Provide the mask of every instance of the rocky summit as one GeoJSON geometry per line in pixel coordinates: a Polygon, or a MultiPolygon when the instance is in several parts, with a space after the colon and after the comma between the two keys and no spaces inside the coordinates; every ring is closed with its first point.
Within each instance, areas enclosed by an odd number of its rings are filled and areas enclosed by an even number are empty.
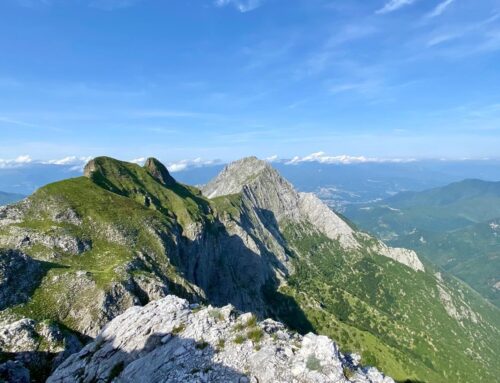
{"type": "MultiPolygon", "coordinates": [[[[356,231],[344,220],[336,214],[316,196],[312,193],[300,193],[268,163],[253,157],[248,157],[230,164],[213,180],[202,188],[203,194],[209,198],[234,195],[241,193],[251,201],[256,209],[272,212],[273,216],[279,221],[302,223],[306,222],[312,225],[330,239],[337,241],[346,249],[361,248],[363,240],[371,237],[356,231]]],[[[417,271],[424,271],[424,266],[415,252],[407,249],[390,248],[381,242],[376,240],[371,247],[373,251],[393,259],[417,271]]]]}
{"type": "Polygon", "coordinates": [[[361,231],[311,194],[299,192],[268,163],[253,157],[230,163],[216,178],[201,189],[177,182],[157,159],[151,159],[143,166],[100,156],[86,164],[84,176],[46,185],[18,204],[0,207],[0,378],[10,380],[28,376],[31,381],[43,381],[52,373],[52,381],[88,377],[88,381],[126,381],[141,373],[155,375],[140,363],[152,363],[163,377],[201,381],[217,373],[237,378],[242,381],[272,379],[378,381],[385,379],[376,370],[356,368],[343,372],[349,354],[358,354],[363,365],[372,366],[398,381],[445,382],[494,382],[500,374],[500,318],[499,311],[463,283],[421,261],[414,251],[391,247],[361,231]],[[244,323],[230,312],[251,312],[256,318],[244,323]],[[83,347],[81,353],[63,360],[83,347]],[[189,304],[202,305],[191,311],[189,304]]]}
{"type": "Polygon", "coordinates": [[[219,308],[190,305],[187,301],[174,296],[167,297],[142,307],[133,307],[110,322],[92,343],[66,360],[48,379],[48,383],[95,382],[212,382],[233,382],[290,383],[294,382],[341,383],[353,382],[362,383],[394,383],[393,379],[386,377],[375,368],[364,368],[358,365],[359,355],[343,355],[339,350],[337,344],[328,338],[310,333],[304,336],[291,332],[282,324],[270,319],[258,322],[252,313],[240,314],[230,305],[219,308]]]}

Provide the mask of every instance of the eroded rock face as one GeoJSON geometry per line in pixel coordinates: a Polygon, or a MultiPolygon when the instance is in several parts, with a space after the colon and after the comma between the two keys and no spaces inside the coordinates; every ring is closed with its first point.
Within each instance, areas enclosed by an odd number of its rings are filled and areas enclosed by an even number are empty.
{"type": "MultiPolygon", "coordinates": [[[[345,250],[355,250],[361,248],[363,244],[358,241],[359,235],[340,217],[312,193],[298,193],[291,184],[266,162],[253,157],[248,157],[230,164],[213,180],[203,187],[202,192],[207,198],[212,198],[239,193],[242,193],[243,198],[254,210],[262,212],[261,217],[267,212],[271,212],[276,222],[266,222],[267,227],[277,226],[283,223],[305,223],[310,225],[330,239],[338,241],[345,250]]],[[[410,250],[391,248],[378,240],[371,250],[405,265],[417,271],[424,271],[424,267],[415,252],[410,250]]]]}
{"type": "Polygon", "coordinates": [[[203,194],[209,198],[238,193],[243,193],[244,198],[251,202],[254,208],[258,210],[272,212],[277,224],[286,221],[299,223],[306,221],[312,224],[330,239],[338,240],[345,248],[354,248],[358,245],[353,235],[354,231],[338,216],[314,195],[310,193],[298,193],[290,183],[286,180],[269,164],[254,157],[249,157],[228,165],[217,177],[203,188],[203,194]]]}
{"type": "Polygon", "coordinates": [[[5,317],[0,323],[0,350],[9,356],[10,360],[0,365],[0,381],[21,383],[35,381],[42,381],[50,372],[54,368],[70,355],[80,350],[82,345],[77,337],[62,330],[56,324],[45,322],[40,322],[27,318],[12,321],[5,317]],[[29,370],[38,372],[38,376],[33,376],[29,370]]]}
{"type": "Polygon", "coordinates": [[[0,346],[3,351],[13,353],[33,352],[38,350],[50,353],[57,354],[66,350],[73,352],[77,351],[81,344],[76,337],[64,333],[57,325],[46,322],[38,322],[29,318],[24,318],[11,323],[0,323],[0,346]]]}
{"type": "Polygon", "coordinates": [[[203,187],[203,194],[209,198],[240,193],[242,190],[243,185],[249,184],[255,176],[265,169],[270,167],[266,162],[262,161],[255,157],[247,157],[226,166],[218,176],[203,187]]]}
{"type": "Polygon", "coordinates": [[[44,272],[44,268],[41,262],[35,260],[20,251],[14,250],[4,250],[0,249],[0,310],[12,305],[22,303],[28,300],[33,290],[39,282],[42,277],[44,272]]]}
{"type": "Polygon", "coordinates": [[[423,264],[418,257],[415,251],[409,249],[401,248],[396,248],[390,247],[386,245],[382,242],[378,240],[378,246],[376,246],[376,250],[378,253],[394,260],[411,268],[416,271],[424,271],[425,269],[423,264]]]}
{"type": "Polygon", "coordinates": [[[415,251],[409,249],[390,247],[380,240],[362,232],[357,232],[355,235],[360,241],[365,243],[365,247],[368,252],[371,253],[382,255],[408,267],[416,271],[424,272],[425,268],[415,251]]]}
{"type": "Polygon", "coordinates": [[[91,179],[92,173],[96,171],[96,164],[94,159],[92,159],[85,165],[84,170],[84,176],[91,179]]]}
{"type": "Polygon", "coordinates": [[[150,174],[157,180],[161,183],[166,186],[171,186],[176,184],[175,180],[170,174],[167,169],[160,161],[155,158],[148,158],[145,163],[144,167],[148,172],[150,174]]]}
{"type": "MultiPolygon", "coordinates": [[[[232,163],[203,191],[213,196],[241,193],[240,216],[229,218],[221,216],[216,228],[201,222],[194,222],[181,230],[174,227],[162,232],[151,227],[151,232],[165,256],[164,264],[175,260],[186,279],[184,286],[198,298],[205,299],[216,305],[234,304],[240,310],[256,312],[259,316],[273,315],[262,292],[270,285],[279,286],[294,272],[286,242],[283,238],[282,222],[308,222],[329,238],[336,240],[345,248],[355,250],[359,244],[352,228],[312,194],[299,193],[267,163],[252,157],[232,163]]],[[[89,336],[95,336],[104,324],[129,307],[163,297],[169,292],[165,271],[159,263],[150,263],[147,252],[138,252],[129,265],[119,267],[113,271],[119,273],[121,282],[113,282],[105,291],[95,283],[92,273],[80,272],[65,273],[45,279],[43,288],[57,291],[58,312],[62,318],[70,320],[78,331],[89,336]],[[129,266],[140,260],[141,264],[128,270],[129,266]],[[154,270],[154,273],[140,273],[144,270],[154,270]]],[[[42,259],[56,262],[62,253],[84,258],[93,245],[91,240],[75,236],[74,232],[55,225],[59,222],[81,228],[84,221],[96,232],[102,233],[108,242],[119,245],[134,246],[128,237],[119,230],[119,226],[100,224],[78,214],[71,206],[53,196],[30,210],[31,198],[4,209],[0,207],[0,227],[5,224],[4,232],[0,237],[0,245],[25,251],[41,245],[48,250],[42,259]],[[22,220],[27,211],[36,216],[46,214],[55,222],[49,231],[12,224],[22,220]]],[[[374,250],[417,269],[422,265],[414,253],[398,252],[382,244],[374,250]]],[[[152,157],[146,162],[145,169],[162,183],[172,182],[165,167],[152,157]]],[[[91,160],[86,167],[87,177],[99,171],[99,161],[91,160]]],[[[10,298],[18,296],[23,287],[22,282],[16,291],[7,294],[10,298]]],[[[23,281],[33,282],[33,278],[23,281]]],[[[30,294],[24,293],[26,300],[30,294]]]]}
{"type": "Polygon", "coordinates": [[[23,212],[29,205],[29,201],[28,199],[16,204],[12,205],[4,206],[0,206],[0,227],[6,226],[20,222],[23,218],[23,212]]]}
{"type": "Polygon", "coordinates": [[[354,230],[315,195],[311,193],[300,193],[300,205],[301,211],[307,218],[309,222],[313,223],[322,232],[331,239],[338,240],[343,247],[353,249],[358,248],[359,244],[354,237],[354,230]]]}
{"type": "Polygon", "coordinates": [[[464,321],[470,321],[477,324],[477,323],[482,322],[481,316],[472,310],[470,306],[466,302],[456,296],[454,300],[452,295],[444,283],[442,278],[440,274],[436,277],[438,282],[436,288],[437,286],[438,294],[439,298],[447,314],[454,319],[464,327],[464,321]]]}
{"type": "Polygon", "coordinates": [[[364,369],[353,363],[353,359],[341,354],[335,342],[326,337],[310,334],[302,336],[289,332],[281,323],[269,319],[258,323],[251,314],[238,315],[231,305],[217,309],[212,307],[200,308],[192,306],[184,300],[171,295],[143,307],[133,307],[109,323],[95,341],[63,362],[47,381],[51,383],[108,381],[107,382],[284,382],[334,382],[393,383],[394,381],[373,368],[364,369]]]}
{"type": "Polygon", "coordinates": [[[8,235],[3,235],[0,239],[0,245],[11,248],[20,249],[36,245],[40,245],[50,249],[55,249],[61,252],[73,255],[79,255],[91,249],[92,245],[91,241],[73,236],[66,233],[63,230],[55,228],[51,233],[42,233],[35,230],[14,226],[8,228],[8,235]]]}

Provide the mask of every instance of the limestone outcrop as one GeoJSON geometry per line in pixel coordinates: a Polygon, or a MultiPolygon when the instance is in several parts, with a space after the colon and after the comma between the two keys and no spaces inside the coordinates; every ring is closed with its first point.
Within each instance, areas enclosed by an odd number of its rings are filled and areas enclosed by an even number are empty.
{"type": "Polygon", "coordinates": [[[251,313],[239,314],[231,305],[220,308],[194,306],[175,296],[167,297],[142,307],[133,307],[109,323],[94,341],[62,363],[49,379],[47,383],[84,382],[186,382],[257,382],[264,383],[323,382],[391,383],[395,382],[374,368],[364,368],[358,365],[358,356],[341,354],[335,342],[324,336],[318,336],[311,333],[303,336],[290,332],[281,323],[268,319],[259,323],[251,313]]]}
{"type": "MultiPolygon", "coordinates": [[[[255,157],[249,157],[229,164],[217,177],[202,188],[203,193],[208,199],[240,193],[250,202],[254,209],[272,212],[278,224],[285,224],[291,222],[309,224],[328,238],[338,241],[345,250],[354,250],[364,247],[359,238],[373,240],[369,236],[356,232],[353,228],[316,196],[311,193],[300,193],[273,168],[270,164],[255,157]]],[[[423,271],[424,267],[415,252],[410,250],[391,248],[380,241],[374,241],[372,251],[390,258],[417,271],[423,271]]]]}

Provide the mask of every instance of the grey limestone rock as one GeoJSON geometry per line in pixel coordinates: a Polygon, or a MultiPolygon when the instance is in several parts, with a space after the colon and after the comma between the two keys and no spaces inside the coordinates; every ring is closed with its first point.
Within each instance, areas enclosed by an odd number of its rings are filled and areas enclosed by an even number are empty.
{"type": "MultiPolygon", "coordinates": [[[[43,371],[49,372],[70,355],[78,351],[83,347],[80,341],[75,335],[63,331],[57,324],[46,322],[38,322],[28,318],[24,318],[16,320],[12,318],[4,318],[0,323],[0,351],[9,356],[9,360],[0,365],[0,381],[13,382],[30,382],[34,377],[30,375],[30,370],[37,371],[43,375],[43,371]]],[[[38,375],[37,379],[42,378],[38,375]]]]}
{"type": "Polygon", "coordinates": [[[42,263],[33,259],[25,254],[17,250],[6,250],[0,249],[0,310],[10,306],[24,302],[28,299],[33,290],[40,281],[44,273],[44,267],[42,263]]]}
{"type": "Polygon", "coordinates": [[[252,314],[238,314],[232,305],[221,308],[190,306],[187,301],[174,296],[168,296],[143,307],[132,307],[109,323],[94,341],[62,363],[49,379],[48,383],[105,381],[112,382],[256,382],[264,383],[280,382],[393,383],[392,379],[386,377],[374,368],[365,369],[346,364],[335,342],[324,336],[309,334],[302,336],[290,332],[281,323],[268,319],[258,323],[252,314]],[[352,369],[353,378],[346,378],[345,368],[352,369]]]}
{"type": "MultiPolygon", "coordinates": [[[[207,198],[212,198],[234,194],[242,193],[244,199],[257,211],[272,213],[278,225],[290,222],[309,224],[330,239],[337,240],[344,249],[355,250],[364,246],[358,240],[359,235],[340,217],[312,193],[298,193],[270,164],[255,157],[248,157],[230,164],[213,180],[203,187],[202,192],[207,198]]],[[[379,240],[371,250],[403,264],[417,271],[423,271],[424,267],[415,252],[410,250],[390,248],[379,240]]],[[[263,222],[268,227],[272,226],[272,222],[263,222]]]]}

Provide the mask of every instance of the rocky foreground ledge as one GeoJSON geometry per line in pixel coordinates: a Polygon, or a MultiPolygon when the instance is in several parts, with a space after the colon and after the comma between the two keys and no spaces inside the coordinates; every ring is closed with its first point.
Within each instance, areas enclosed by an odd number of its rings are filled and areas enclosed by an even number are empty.
{"type": "Polygon", "coordinates": [[[312,334],[301,336],[286,329],[283,324],[269,319],[260,322],[251,314],[238,314],[231,305],[221,308],[199,307],[175,296],[169,296],[142,307],[132,307],[109,323],[94,341],[62,363],[47,381],[52,383],[69,382],[277,382],[324,382],[395,383],[392,379],[384,376],[375,368],[363,368],[358,365],[359,356],[341,354],[335,342],[326,337],[312,334]]]}

